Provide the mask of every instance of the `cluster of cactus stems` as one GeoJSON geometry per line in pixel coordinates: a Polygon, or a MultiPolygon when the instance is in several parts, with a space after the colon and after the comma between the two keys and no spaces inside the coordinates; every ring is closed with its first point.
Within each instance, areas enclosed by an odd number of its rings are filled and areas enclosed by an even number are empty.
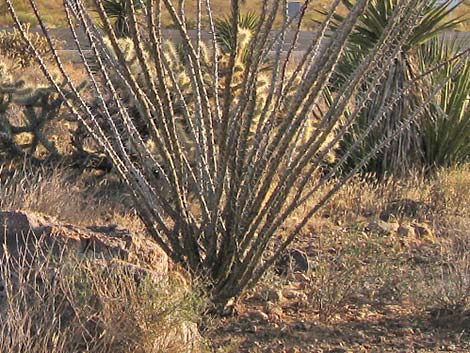
{"type": "Polygon", "coordinates": [[[13,156],[23,156],[27,155],[34,156],[39,145],[43,145],[51,155],[57,155],[58,153],[54,143],[50,141],[43,132],[46,123],[57,116],[61,103],[56,101],[50,101],[50,95],[54,93],[45,89],[40,89],[34,90],[30,88],[23,88],[24,82],[20,81],[12,84],[0,84],[0,140],[6,150],[13,156]],[[9,115],[9,109],[13,104],[21,106],[24,114],[24,124],[18,125],[14,125],[10,120],[9,115]],[[17,137],[22,134],[31,134],[31,141],[26,144],[19,144],[17,137]]]}
{"type": "MultiPolygon", "coordinates": [[[[9,58],[17,65],[20,67],[26,67],[35,62],[35,58],[31,50],[23,39],[21,34],[16,28],[11,31],[3,30],[5,31],[0,32],[0,54],[9,58]]],[[[25,34],[34,45],[42,56],[48,57],[50,50],[48,43],[45,37],[39,33],[30,32],[30,23],[24,26],[25,34]]]]}
{"type": "MultiPolygon", "coordinates": [[[[435,85],[425,101],[408,113],[401,125],[378,141],[370,152],[348,173],[341,172],[343,165],[371,131],[366,130],[326,172],[323,178],[318,178],[325,157],[345,136],[385,77],[387,68],[400,54],[407,39],[411,36],[428,0],[399,0],[387,26],[356,68],[322,111],[318,110],[336,66],[343,56],[346,45],[369,0],[357,0],[334,33],[329,32],[331,21],[338,13],[341,0],[334,0],[305,51],[297,61],[292,59],[306,11],[315,2],[307,0],[295,18],[287,16],[287,0],[263,0],[259,13],[260,19],[248,40],[237,24],[242,0],[231,0],[231,51],[223,53],[218,46],[210,0],[197,0],[195,42],[189,35],[182,1],[148,0],[138,12],[128,0],[130,37],[135,53],[134,60],[123,50],[101,0],[94,0],[94,7],[101,21],[113,51],[103,41],[102,34],[82,0],[64,0],[65,14],[74,38],[77,23],[83,28],[90,44],[97,70],[92,70],[77,38],[76,45],[82,59],[95,103],[90,105],[88,96],[78,91],[52,45],[53,64],[47,63],[35,52],[44,74],[63,99],[64,104],[105,152],[133,196],[136,209],[151,236],[171,258],[197,277],[206,279],[209,297],[217,310],[222,310],[229,301],[257,282],[301,232],[305,225],[331,197],[377,154],[422,115],[438,93],[461,69],[470,56],[470,50],[454,55],[455,67],[450,74],[435,85]],[[168,48],[162,29],[161,14],[164,9],[169,13],[182,39],[183,60],[177,60],[168,48]],[[203,12],[208,18],[212,38],[205,50],[201,34],[203,12]],[[284,238],[277,235],[289,219],[292,231],[284,238]],[[60,80],[51,74],[51,64],[61,71],[60,80]],[[280,28],[273,28],[280,11],[283,15],[280,28]],[[286,44],[287,31],[292,31],[294,40],[286,44]],[[249,45],[241,60],[240,54],[242,45],[249,45]],[[360,100],[356,100],[358,88],[365,91],[360,100]],[[264,63],[270,57],[270,70],[266,70],[264,63]],[[302,209],[301,217],[290,217],[302,209]],[[64,78],[68,84],[64,87],[59,84],[64,78]],[[312,116],[317,118],[311,129],[312,116]]],[[[419,85],[429,72],[439,70],[442,66],[437,65],[385,101],[371,123],[371,129],[380,122],[408,90],[419,85]]],[[[49,34],[34,0],[28,0],[46,38],[49,34]]],[[[7,7],[18,28],[22,27],[11,0],[6,0],[7,7]]],[[[33,45],[24,34],[23,38],[34,51],[33,45]]]]}
{"type": "MultiPolygon", "coordinates": [[[[173,82],[169,78],[166,83],[170,88],[170,92],[180,91],[180,95],[171,93],[172,104],[175,114],[176,127],[182,144],[187,151],[191,153],[191,162],[195,161],[195,140],[188,135],[191,129],[187,126],[188,121],[183,118],[183,104],[194,112],[196,103],[192,90],[191,79],[187,70],[189,59],[182,48],[167,40],[163,45],[163,53],[167,61],[169,70],[174,74],[173,82]]],[[[242,95],[243,83],[243,76],[246,66],[245,56],[252,42],[253,29],[239,27],[237,48],[230,85],[234,102],[238,101],[242,95]]],[[[269,75],[272,63],[268,59],[262,65],[263,74],[259,75],[256,80],[254,97],[256,102],[256,108],[252,113],[248,135],[248,139],[252,140],[256,133],[256,128],[269,92],[269,75]]],[[[126,64],[139,83],[144,84],[145,80],[143,72],[144,68],[140,65],[133,42],[131,38],[119,38],[117,41],[120,49],[125,56],[126,64]]],[[[209,49],[205,43],[200,43],[200,58],[204,83],[210,86],[215,63],[209,49]]],[[[230,52],[222,47],[217,62],[219,75],[217,99],[223,99],[223,89],[229,70],[230,52]]],[[[298,137],[302,142],[307,143],[309,137],[313,134],[320,119],[321,111],[318,104],[310,114],[310,118],[306,120],[298,137]]],[[[141,119],[139,113],[130,97],[125,95],[126,89],[119,82],[119,77],[112,77],[117,87],[122,89],[121,100],[126,103],[127,109],[132,111],[136,122],[141,119]]],[[[330,163],[334,158],[334,154],[332,149],[325,157],[325,161],[330,163]]],[[[109,39],[105,37],[105,43],[110,51],[115,55],[109,39]]],[[[151,56],[147,50],[143,48],[142,53],[147,61],[151,56]]],[[[296,77],[291,87],[296,87],[300,82],[300,77],[296,77]]],[[[275,121],[276,128],[282,125],[282,118],[275,121]]],[[[285,95],[294,94],[294,89],[290,89],[285,95]]],[[[215,100],[214,96],[209,92],[208,99],[215,100]]],[[[113,104],[112,100],[107,103],[108,110],[113,104]]],[[[156,72],[152,71],[150,76],[155,76],[156,72]]],[[[96,101],[96,106],[100,107],[100,102],[96,101]]],[[[325,145],[331,140],[327,139],[324,144],[325,145]]],[[[149,145],[153,144],[150,139],[149,145]]]]}
{"type": "MultiPolygon", "coordinates": [[[[48,125],[52,122],[56,122],[61,115],[61,109],[65,98],[59,96],[53,88],[47,87],[26,87],[24,81],[9,82],[6,75],[0,75],[0,153],[4,154],[6,158],[25,157],[29,157],[35,159],[54,158],[58,158],[62,157],[54,142],[50,137],[47,132],[48,125]],[[38,152],[40,145],[43,149],[43,153],[38,152]]],[[[86,84],[84,83],[78,88],[81,89],[86,84]]]]}

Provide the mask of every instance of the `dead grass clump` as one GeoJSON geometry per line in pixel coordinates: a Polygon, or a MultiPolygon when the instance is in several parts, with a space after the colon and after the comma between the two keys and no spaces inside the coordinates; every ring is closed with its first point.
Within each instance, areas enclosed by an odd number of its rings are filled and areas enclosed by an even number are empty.
{"type": "Polygon", "coordinates": [[[418,299],[421,307],[431,311],[437,308],[459,312],[465,315],[469,314],[470,282],[470,239],[468,235],[470,188],[468,183],[470,179],[468,165],[448,170],[442,170],[430,179],[418,174],[406,179],[387,178],[379,181],[370,176],[357,176],[349,185],[345,186],[323,210],[320,218],[314,219],[306,228],[305,236],[310,241],[300,239],[296,245],[315,249],[310,251],[311,269],[305,287],[309,307],[313,308],[321,321],[330,321],[347,309],[348,305],[357,304],[359,296],[373,302],[401,302],[410,296],[418,299]],[[418,224],[429,225],[430,239],[417,234],[405,236],[396,231],[385,232],[369,228],[372,222],[382,218],[398,226],[402,224],[418,224]]]}
{"type": "Polygon", "coordinates": [[[402,250],[395,238],[391,236],[385,237],[376,233],[366,233],[356,229],[346,228],[334,234],[323,234],[318,237],[318,246],[317,255],[312,260],[312,270],[308,275],[308,280],[305,287],[309,307],[313,308],[322,322],[328,322],[339,316],[352,305],[360,305],[361,297],[374,301],[379,298],[381,302],[394,301],[401,301],[405,283],[400,283],[401,278],[401,272],[399,268],[402,256],[402,250]]]}
{"type": "Polygon", "coordinates": [[[0,209],[20,209],[38,212],[50,215],[58,218],[64,220],[81,223],[86,219],[87,224],[97,219],[96,215],[99,211],[99,204],[91,202],[92,195],[88,196],[83,193],[83,189],[68,182],[66,173],[60,169],[49,170],[48,168],[39,169],[35,169],[25,166],[18,168],[9,168],[4,165],[2,169],[2,182],[0,185],[0,209]]]}
{"type": "Polygon", "coordinates": [[[417,271],[416,279],[417,278],[415,290],[410,293],[412,299],[420,310],[427,312],[431,321],[435,326],[447,328],[455,328],[463,330],[470,330],[470,257],[469,253],[470,249],[470,237],[467,235],[466,237],[456,236],[442,244],[440,253],[433,265],[421,266],[417,271]]]}
{"type": "Polygon", "coordinates": [[[26,164],[20,165],[0,165],[0,209],[18,209],[46,214],[65,222],[81,225],[118,223],[122,226],[132,230],[141,230],[142,226],[129,205],[130,196],[125,192],[119,181],[112,174],[100,178],[95,175],[77,172],[59,167],[52,168],[47,166],[39,168],[26,164]]]}
{"type": "Polygon", "coordinates": [[[406,178],[400,178],[386,177],[380,180],[368,175],[357,176],[347,185],[343,187],[323,210],[323,216],[331,219],[335,223],[339,222],[349,224],[370,218],[377,219],[381,218],[387,221],[391,219],[400,222],[411,222],[415,221],[428,223],[439,235],[447,235],[468,229],[470,217],[470,164],[438,171],[435,175],[430,177],[417,173],[406,178]]]}
{"type": "Polygon", "coordinates": [[[439,229],[442,235],[453,237],[456,234],[464,238],[468,234],[468,230],[470,226],[470,163],[462,166],[440,171],[437,174],[433,184],[432,195],[432,199],[433,207],[435,211],[433,219],[434,227],[439,229]]]}
{"type": "Polygon", "coordinates": [[[155,274],[150,270],[135,268],[131,264],[94,258],[80,258],[65,252],[53,256],[38,242],[36,251],[14,258],[7,255],[0,260],[0,272],[3,283],[0,322],[1,337],[0,342],[0,351],[5,352],[57,353],[85,352],[197,352],[202,345],[196,324],[203,302],[202,298],[185,283],[181,276],[155,274]]]}
{"type": "Polygon", "coordinates": [[[394,213],[392,217],[398,220],[405,218],[426,218],[426,214],[418,212],[419,208],[418,206],[414,212],[408,212],[406,205],[412,203],[416,206],[421,205],[425,206],[429,200],[430,186],[421,175],[417,174],[406,178],[386,177],[379,179],[372,175],[356,175],[349,184],[345,185],[342,189],[325,208],[323,214],[333,217],[333,221],[340,221],[343,223],[354,223],[361,219],[368,218],[380,218],[391,206],[395,206],[394,213]]]}

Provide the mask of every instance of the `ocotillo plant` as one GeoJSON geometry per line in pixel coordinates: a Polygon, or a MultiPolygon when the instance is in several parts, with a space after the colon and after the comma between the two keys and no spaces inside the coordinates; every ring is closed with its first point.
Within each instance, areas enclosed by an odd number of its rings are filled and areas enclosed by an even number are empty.
{"type": "MultiPolygon", "coordinates": [[[[259,10],[259,21],[252,35],[242,71],[236,69],[240,35],[237,15],[232,15],[231,50],[227,61],[221,64],[210,0],[197,0],[196,27],[194,38],[187,31],[185,10],[178,7],[185,2],[166,0],[147,0],[138,21],[136,11],[130,6],[130,31],[143,76],[139,80],[131,73],[101,0],[95,0],[94,4],[116,56],[111,54],[102,40],[102,35],[81,0],[64,0],[66,14],[72,33],[77,22],[85,30],[100,70],[91,71],[83,57],[93,94],[104,103],[110,96],[118,111],[110,112],[104,104],[102,108],[107,127],[97,121],[84,96],[78,93],[72,80],[66,81],[73,94],[65,103],[84,125],[106,152],[135,198],[135,206],[149,233],[168,255],[195,275],[206,279],[211,300],[219,310],[246,288],[255,284],[292,242],[312,216],[378,151],[384,148],[404,129],[420,116],[436,94],[460,69],[469,55],[468,51],[458,53],[452,60],[458,62],[452,72],[434,87],[422,104],[414,108],[397,128],[377,141],[375,147],[347,174],[338,173],[344,163],[344,158],[337,161],[323,178],[316,178],[323,158],[343,137],[369,100],[367,93],[361,101],[355,101],[350,114],[344,120],[343,113],[353,100],[358,87],[371,93],[377,90],[384,75],[384,70],[400,53],[425,7],[426,0],[404,0],[399,3],[385,29],[359,65],[335,94],[329,108],[315,113],[336,65],[341,58],[347,41],[369,1],[358,0],[332,35],[326,32],[341,0],[336,0],[299,58],[293,59],[305,11],[312,4],[307,0],[296,18],[287,17],[287,1],[264,0],[259,10]],[[191,84],[190,101],[184,94],[164,52],[165,35],[162,29],[162,10],[169,13],[181,37],[186,57],[185,69],[191,84]],[[118,75],[145,123],[149,136],[142,136],[112,80],[112,75],[118,75]],[[211,81],[206,80],[201,30],[203,13],[207,17],[212,36],[207,45],[214,64],[210,68],[211,81]],[[287,236],[278,237],[278,231],[299,207],[307,207],[302,217],[289,221],[294,224],[287,236]],[[314,132],[304,141],[304,127],[320,113],[320,119],[314,132]],[[257,93],[258,81],[267,75],[267,95],[260,101],[257,93]],[[194,150],[188,151],[181,142],[186,138],[191,139],[194,150]],[[269,56],[273,64],[267,74],[262,64],[269,56]],[[185,137],[181,136],[177,121],[184,121],[185,137]],[[282,17],[280,28],[273,28],[277,15],[282,17]],[[148,137],[153,144],[153,149],[148,148],[148,137]],[[239,80],[236,91],[232,83],[239,80]]],[[[371,124],[377,124],[402,96],[420,83],[419,76],[386,102],[371,124]]],[[[49,66],[36,55],[45,75],[62,95],[63,89],[51,74],[49,66]]],[[[47,31],[34,0],[29,1],[46,36],[47,31]]],[[[10,12],[19,28],[23,28],[10,0],[6,0],[10,12]]],[[[241,6],[240,0],[231,0],[231,13],[239,14],[241,6]]],[[[68,75],[56,54],[55,63],[66,79],[68,75]]],[[[84,54],[77,39],[77,49],[84,54]]]]}

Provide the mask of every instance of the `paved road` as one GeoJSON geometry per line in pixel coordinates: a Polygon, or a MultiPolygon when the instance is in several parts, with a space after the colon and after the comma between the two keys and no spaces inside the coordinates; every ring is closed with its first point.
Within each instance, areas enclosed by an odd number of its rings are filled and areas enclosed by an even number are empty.
{"type": "MultiPolygon", "coordinates": [[[[67,28],[62,28],[60,29],[50,29],[50,33],[52,37],[62,42],[62,49],[61,54],[68,59],[73,61],[80,60],[76,48],[71,31],[67,28]]],[[[302,31],[299,35],[298,43],[294,51],[300,56],[308,47],[314,33],[315,32],[308,31],[302,31]]],[[[459,43],[466,47],[470,47],[470,32],[449,32],[442,35],[445,38],[449,40],[455,37],[459,43]]],[[[163,37],[175,43],[181,42],[181,38],[177,30],[167,29],[169,30],[163,30],[163,37]]],[[[77,28],[77,33],[81,44],[84,50],[89,50],[89,43],[83,31],[79,28],[77,28]]],[[[205,30],[202,34],[202,40],[208,42],[211,38],[211,34],[205,30]]],[[[287,34],[286,42],[289,43],[293,40],[293,32],[287,34]]],[[[195,31],[190,31],[190,35],[193,39],[197,36],[195,31]]],[[[32,31],[39,31],[39,28],[33,28],[32,31]]],[[[0,31],[9,29],[0,27],[0,31]]],[[[289,47],[287,44],[286,49],[289,47]]]]}

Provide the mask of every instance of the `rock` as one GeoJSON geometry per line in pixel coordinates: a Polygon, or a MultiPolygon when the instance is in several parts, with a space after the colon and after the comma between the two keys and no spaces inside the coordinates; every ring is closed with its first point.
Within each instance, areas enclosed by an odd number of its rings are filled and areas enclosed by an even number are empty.
{"type": "Polygon", "coordinates": [[[268,314],[271,318],[278,320],[279,320],[282,318],[283,314],[283,310],[282,306],[273,304],[272,302],[266,302],[264,305],[263,311],[268,314]]]}
{"type": "Polygon", "coordinates": [[[414,237],[415,237],[415,231],[413,227],[409,225],[400,225],[397,231],[397,234],[403,237],[409,237],[407,238],[414,237]]]}
{"type": "Polygon", "coordinates": [[[382,220],[378,220],[378,221],[371,222],[367,227],[368,230],[375,231],[381,233],[391,234],[397,232],[400,225],[396,222],[386,222],[382,220]]]}
{"type": "Polygon", "coordinates": [[[347,350],[341,347],[336,347],[334,348],[333,348],[327,351],[327,353],[347,353],[347,350]]]}
{"type": "Polygon", "coordinates": [[[266,291],[266,294],[268,301],[275,303],[282,302],[284,298],[283,299],[282,291],[278,289],[274,289],[270,288],[266,291]]]}
{"type": "Polygon", "coordinates": [[[288,273],[297,272],[305,273],[309,271],[310,267],[309,259],[307,254],[301,250],[295,249],[290,249],[287,253],[281,256],[277,262],[275,267],[275,271],[279,274],[283,274],[284,275],[288,273]]]}
{"type": "Polygon", "coordinates": [[[425,211],[430,209],[430,206],[421,201],[418,201],[410,199],[397,199],[399,200],[394,200],[388,203],[380,214],[380,219],[384,221],[388,221],[392,218],[398,218],[402,217],[411,218],[415,218],[420,212],[425,211]]]}
{"type": "Polygon", "coordinates": [[[264,312],[260,310],[251,310],[247,312],[247,316],[248,316],[250,320],[255,321],[268,321],[269,319],[269,315],[264,312]]]}
{"type": "Polygon", "coordinates": [[[297,331],[308,331],[311,327],[311,325],[301,320],[300,320],[293,323],[292,328],[297,331]]]}
{"type": "Polygon", "coordinates": [[[15,257],[25,253],[25,250],[36,251],[39,243],[46,250],[52,249],[53,253],[70,252],[80,256],[87,255],[103,258],[124,260],[135,266],[143,266],[163,275],[168,274],[168,257],[154,242],[140,234],[133,234],[129,231],[115,226],[101,227],[94,226],[90,227],[78,227],[73,225],[61,223],[50,217],[34,213],[19,211],[0,211],[0,243],[4,244],[0,249],[0,259],[4,254],[4,249],[7,249],[10,256],[15,257]]]}
{"type": "Polygon", "coordinates": [[[306,294],[300,291],[295,290],[291,289],[284,289],[282,293],[284,297],[291,300],[296,299],[294,300],[307,301],[307,299],[308,299],[306,294]]]}
{"type": "MultiPolygon", "coordinates": [[[[37,271],[27,278],[32,284],[21,288],[34,292],[45,293],[43,298],[48,298],[49,291],[56,290],[52,296],[61,295],[56,287],[51,285],[60,273],[61,257],[57,255],[58,262],[43,260],[42,255],[70,254],[77,259],[89,258],[91,266],[105,273],[128,273],[139,287],[143,277],[149,278],[157,284],[164,283],[169,274],[169,259],[159,246],[142,234],[133,233],[115,226],[103,226],[81,227],[59,222],[51,217],[29,212],[17,211],[0,211],[0,264],[14,270],[0,273],[0,331],[8,332],[6,326],[11,320],[5,318],[6,315],[11,315],[7,309],[8,294],[15,290],[16,278],[14,274],[16,264],[21,263],[26,269],[34,271],[38,263],[37,271]],[[28,263],[28,256],[36,261],[28,263]],[[3,284],[8,277],[8,288],[3,284]],[[5,254],[13,261],[6,261],[5,254]],[[112,272],[115,269],[126,272],[112,272]]],[[[171,328],[164,328],[167,342],[177,342],[189,347],[195,346],[200,340],[197,324],[189,321],[180,321],[171,328]]],[[[64,328],[76,321],[77,312],[68,301],[64,300],[57,312],[50,313],[57,316],[64,328]]],[[[94,316],[83,324],[83,328],[87,334],[98,334],[102,328],[102,321],[94,316]]],[[[93,303],[94,291],[85,290],[78,295],[87,296],[88,304],[93,303]]],[[[30,296],[29,292],[25,292],[26,297],[30,296]]]]}
{"type": "Polygon", "coordinates": [[[430,240],[434,238],[433,233],[431,229],[427,224],[421,223],[414,223],[410,226],[414,228],[414,232],[417,237],[422,239],[426,239],[430,240]]]}

